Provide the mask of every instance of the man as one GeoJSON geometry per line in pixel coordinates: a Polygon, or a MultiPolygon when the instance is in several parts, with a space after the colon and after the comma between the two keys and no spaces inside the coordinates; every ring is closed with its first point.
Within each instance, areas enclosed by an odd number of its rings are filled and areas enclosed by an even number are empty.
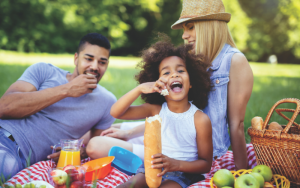
{"type": "Polygon", "coordinates": [[[110,43],[102,34],[90,33],[83,37],[74,56],[74,60],[75,68],[72,74],[50,64],[42,63],[38,63],[29,67],[18,80],[9,87],[0,100],[0,177],[2,173],[6,178],[14,175],[19,171],[26,167],[26,160],[30,158],[30,164],[49,158],[52,151],[50,146],[58,143],[60,139],[77,139],[81,137],[90,130],[91,137],[98,135],[105,129],[109,128],[115,119],[110,114],[110,109],[112,105],[116,100],[114,95],[98,84],[108,67],[110,51],[110,43]]]}

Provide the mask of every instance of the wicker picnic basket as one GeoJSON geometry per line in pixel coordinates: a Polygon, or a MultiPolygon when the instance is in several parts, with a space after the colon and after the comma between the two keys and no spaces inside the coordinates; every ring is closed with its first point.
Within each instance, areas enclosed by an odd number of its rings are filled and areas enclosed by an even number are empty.
{"type": "MultiPolygon", "coordinates": [[[[273,176],[270,182],[268,182],[272,185],[275,185],[276,188],[288,188],[290,187],[290,183],[289,181],[286,177],[278,175],[279,174],[273,174],[273,176]]],[[[243,169],[241,170],[235,171],[231,171],[235,179],[244,174],[248,174],[252,172],[252,169],[247,170],[243,169]]],[[[210,183],[210,187],[213,188],[218,188],[214,185],[213,178],[211,178],[210,183]]]]}
{"type": "Polygon", "coordinates": [[[291,187],[300,187],[300,126],[294,122],[296,118],[300,111],[300,100],[293,98],[286,98],[288,99],[283,99],[275,103],[268,113],[266,118],[263,124],[262,130],[258,130],[251,127],[248,130],[255,152],[257,162],[259,165],[262,164],[269,166],[272,170],[274,174],[278,174],[286,177],[291,183],[291,187]],[[282,131],[272,130],[268,130],[268,125],[270,118],[276,107],[283,103],[296,103],[297,105],[296,109],[276,109],[276,112],[280,115],[285,119],[289,121],[287,125],[282,125],[283,129],[282,131]],[[293,112],[291,119],[282,114],[282,112],[293,112]]]}

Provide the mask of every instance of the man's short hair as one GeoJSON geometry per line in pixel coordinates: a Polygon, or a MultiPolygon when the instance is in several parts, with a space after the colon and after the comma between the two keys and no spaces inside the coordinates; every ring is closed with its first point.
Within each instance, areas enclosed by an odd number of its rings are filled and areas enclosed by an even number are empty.
{"type": "Polygon", "coordinates": [[[80,54],[78,53],[84,49],[85,42],[86,43],[90,43],[88,44],[96,45],[100,47],[102,47],[108,50],[109,50],[109,55],[111,51],[111,47],[110,43],[107,38],[102,35],[98,33],[90,33],[81,38],[80,42],[78,46],[77,53],[80,54]]]}

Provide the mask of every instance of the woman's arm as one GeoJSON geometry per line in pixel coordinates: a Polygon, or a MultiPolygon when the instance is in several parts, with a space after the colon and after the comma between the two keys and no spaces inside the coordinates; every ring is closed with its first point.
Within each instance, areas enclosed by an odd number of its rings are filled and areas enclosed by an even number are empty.
{"type": "Polygon", "coordinates": [[[228,114],[231,144],[233,152],[235,165],[237,170],[240,169],[247,169],[248,165],[246,145],[244,130],[244,119],[245,115],[246,107],[251,95],[253,84],[253,74],[250,66],[245,56],[237,53],[233,55],[231,64],[230,75],[230,81],[228,87],[228,114]]]}
{"type": "Polygon", "coordinates": [[[207,173],[210,171],[212,163],[213,154],[212,133],[212,129],[210,120],[208,116],[202,112],[198,111],[195,114],[195,124],[196,132],[197,136],[196,137],[198,153],[198,160],[194,161],[182,161],[173,159],[161,154],[157,154],[152,157],[154,158],[153,163],[153,168],[164,168],[164,171],[159,174],[159,177],[163,175],[167,172],[178,171],[190,173],[195,173],[200,174],[207,173]],[[161,164],[155,164],[159,162],[161,164]]]}

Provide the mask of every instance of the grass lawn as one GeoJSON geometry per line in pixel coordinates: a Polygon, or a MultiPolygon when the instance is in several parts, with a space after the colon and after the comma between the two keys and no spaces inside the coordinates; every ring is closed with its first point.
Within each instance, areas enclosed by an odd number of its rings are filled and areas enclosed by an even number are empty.
{"type": "MultiPolygon", "coordinates": [[[[251,119],[255,116],[261,116],[264,120],[268,112],[275,102],[283,98],[300,98],[300,65],[281,65],[283,64],[274,65],[262,63],[250,63],[254,74],[254,85],[251,97],[247,107],[245,119],[245,133],[250,125],[251,127],[251,119]]],[[[27,67],[31,64],[42,61],[51,63],[59,67],[67,70],[73,73],[73,55],[67,54],[58,55],[46,54],[25,54],[13,52],[0,51],[0,78],[1,82],[0,87],[0,96],[2,96],[9,86],[18,79],[27,67]]],[[[139,58],[123,57],[111,57],[109,67],[103,78],[99,84],[105,87],[119,98],[137,85],[134,76],[137,72],[135,68],[136,63],[141,60],[139,58]]],[[[286,124],[287,121],[282,118],[278,115],[274,114],[269,122],[276,121],[282,124],[286,124]]],[[[279,108],[295,108],[296,104],[281,104],[279,108]]],[[[136,105],[143,103],[139,98],[133,103],[136,105]]],[[[251,142],[247,133],[246,136],[247,143],[251,142]]],[[[300,123],[300,118],[298,117],[295,122],[300,123]]],[[[289,118],[293,115],[290,113],[286,113],[289,118]]],[[[116,120],[116,122],[122,122],[122,120],[116,120]]]]}

